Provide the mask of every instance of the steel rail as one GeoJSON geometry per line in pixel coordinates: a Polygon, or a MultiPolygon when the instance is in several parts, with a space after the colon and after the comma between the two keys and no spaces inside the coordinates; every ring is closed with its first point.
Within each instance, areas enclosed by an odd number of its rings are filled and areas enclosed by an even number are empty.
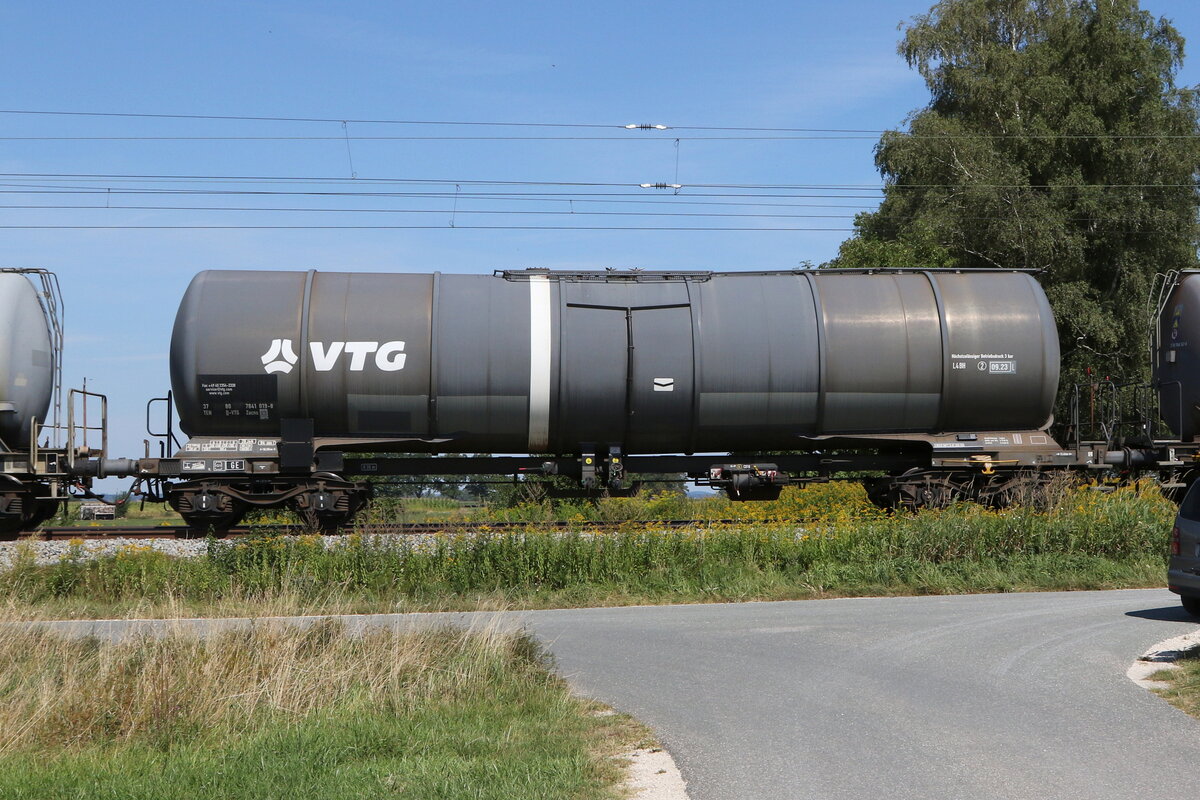
{"type": "MultiPolygon", "coordinates": [[[[614,531],[634,525],[641,528],[674,529],[741,524],[757,524],[753,521],[729,519],[690,519],[683,520],[562,521],[522,522],[499,521],[469,522],[362,523],[346,527],[331,535],[426,535],[540,529],[560,531],[614,531]]],[[[256,536],[322,534],[302,524],[271,524],[265,525],[237,526],[226,531],[207,532],[184,525],[147,527],[121,526],[91,527],[47,527],[21,535],[21,540],[99,540],[120,538],[140,539],[204,538],[210,534],[215,538],[247,538],[256,536]]]]}

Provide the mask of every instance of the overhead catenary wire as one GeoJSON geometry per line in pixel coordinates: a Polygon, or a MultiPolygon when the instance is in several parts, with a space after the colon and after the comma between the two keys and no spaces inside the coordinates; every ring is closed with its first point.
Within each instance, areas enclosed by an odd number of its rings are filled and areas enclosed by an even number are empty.
{"type": "MultiPolygon", "coordinates": [[[[863,195],[842,193],[832,194],[754,192],[750,193],[691,193],[684,195],[672,195],[663,199],[639,199],[645,196],[635,192],[463,192],[458,194],[459,199],[488,199],[511,202],[584,203],[628,203],[660,205],[692,205],[855,208],[863,209],[876,208],[882,198],[876,194],[863,195]],[[870,203],[836,204],[752,202],[766,200],[803,200],[807,199],[838,200],[866,200],[870,203]],[[703,200],[682,198],[709,198],[703,200]]],[[[421,191],[342,191],[239,189],[150,188],[100,186],[92,187],[45,187],[27,188],[23,185],[1,183],[0,195],[101,196],[256,197],[290,197],[384,199],[406,198],[413,199],[439,199],[456,197],[454,192],[421,191]]]]}
{"type": "MultiPolygon", "coordinates": [[[[204,183],[213,182],[244,183],[381,184],[469,186],[537,186],[603,188],[674,187],[674,184],[660,183],[548,180],[381,177],[295,176],[102,173],[82,173],[0,172],[0,177],[9,180],[31,179],[48,180],[186,182],[204,183]]],[[[879,191],[899,189],[1053,189],[1146,189],[1169,188],[1197,190],[1197,183],[1139,183],[1117,184],[1088,183],[1066,184],[1002,184],[972,183],[968,185],[924,183],[834,184],[714,183],[692,182],[679,188],[716,189],[815,191],[879,191]]]]}
{"type": "MultiPolygon", "coordinates": [[[[808,214],[652,211],[583,211],[552,209],[503,209],[423,208],[390,208],[328,207],[218,206],[104,205],[0,204],[0,209],[15,210],[80,210],[110,212],[115,211],[164,211],[294,213],[371,214],[443,214],[447,213],[465,215],[555,216],[681,217],[712,218],[819,219],[853,220],[858,214],[808,214]]],[[[966,221],[1005,221],[1013,217],[972,215],[956,217],[966,221]]],[[[904,221],[918,218],[912,215],[879,213],[878,218],[891,221],[904,221]]],[[[1107,223],[1136,221],[1128,217],[1103,217],[1107,223]]],[[[1093,218],[1070,218],[1063,221],[1070,223],[1085,223],[1093,218]]]]}
{"type": "MultiPolygon", "coordinates": [[[[328,213],[405,214],[445,214],[447,209],[442,208],[408,209],[376,208],[255,207],[251,206],[174,206],[152,205],[54,205],[0,204],[0,209],[21,210],[176,211],[259,212],[282,213],[311,212],[328,213]]],[[[671,217],[823,219],[852,219],[854,215],[842,214],[788,214],[709,212],[624,211],[580,211],[544,209],[470,209],[452,208],[450,213],[477,215],[515,215],[671,217]]]]}
{"type": "MultiPolygon", "coordinates": [[[[65,196],[77,195],[130,196],[154,195],[187,197],[220,196],[267,196],[341,198],[362,198],[366,197],[424,199],[440,199],[457,197],[468,200],[497,200],[505,202],[527,202],[599,204],[746,207],[816,208],[854,208],[861,209],[874,207],[874,203],[805,203],[751,202],[744,200],[705,200],[683,199],[675,197],[663,198],[629,199],[633,193],[592,195],[521,193],[397,192],[271,192],[224,190],[151,189],[90,187],[59,187],[13,188],[13,184],[0,183],[0,195],[42,195],[65,196]]],[[[688,197],[742,197],[739,195],[697,195],[688,197]]],[[[836,195],[829,199],[854,199],[854,196],[836,195]]],[[[872,196],[867,199],[877,202],[878,198],[872,196]]],[[[799,200],[808,196],[795,195],[799,200]]],[[[824,199],[824,195],[813,199],[824,199]]]]}
{"type": "Polygon", "coordinates": [[[481,121],[409,120],[377,118],[286,116],[238,115],[127,112],[109,112],[58,110],[0,109],[0,114],[11,115],[73,117],[92,117],[236,121],[335,123],[407,125],[447,125],[515,127],[608,128],[625,128],[625,124],[599,124],[577,123],[481,121]]]}
{"type": "Polygon", "coordinates": [[[976,139],[1079,139],[1182,140],[1200,138],[1198,134],[1151,133],[1147,134],[914,134],[897,131],[881,131],[875,134],[829,133],[754,135],[710,135],[630,138],[625,136],[428,135],[239,135],[0,135],[0,141],[124,142],[249,141],[277,142],[284,141],[436,141],[495,141],[578,142],[597,141],[653,143],[670,143],[682,141],[756,142],[825,141],[874,141],[884,133],[901,133],[910,139],[959,141],[976,139]]]}
{"type": "MultiPolygon", "coordinates": [[[[667,141],[679,138],[675,131],[698,131],[789,134],[822,134],[877,137],[885,133],[905,133],[892,128],[841,128],[717,125],[600,123],[476,120],[404,119],[388,118],[356,118],[341,116],[307,116],[126,112],[20,109],[0,109],[0,115],[29,116],[111,118],[214,121],[269,122],[419,126],[590,129],[608,129],[635,132],[640,135],[666,134],[660,140],[667,141]]],[[[904,134],[916,138],[951,139],[991,138],[995,139],[1022,138],[1047,139],[1184,139],[1197,138],[1197,133],[1171,133],[1165,132],[1124,134],[1081,132],[1062,132],[1058,133],[934,134],[904,134]]],[[[636,136],[616,137],[632,142],[636,136]]]]}
{"type": "MultiPolygon", "coordinates": [[[[733,201],[776,199],[857,199],[878,200],[885,191],[943,189],[953,191],[961,187],[944,184],[795,184],[739,183],[620,183],[596,181],[378,177],[360,178],[355,171],[349,148],[350,139],[482,139],[525,138],[541,141],[557,137],[482,137],[350,136],[348,122],[406,125],[449,125],[635,129],[656,132],[670,131],[670,137],[657,139],[674,143],[678,159],[679,130],[717,131],[794,132],[854,135],[883,132],[869,129],[781,128],[738,126],[683,126],[616,124],[373,119],[341,119],[334,117],[279,117],[232,115],[158,114],[115,112],[42,111],[6,109],[1,114],[39,114],[61,116],[163,118],[173,119],[335,123],[341,126],[341,136],[126,136],[0,137],[5,140],[37,139],[52,140],[267,140],[271,141],[345,139],[351,174],[349,178],[338,176],[300,176],[84,173],[0,173],[12,181],[40,180],[45,181],[66,180],[112,184],[163,183],[215,184],[220,183],[294,185],[300,183],[328,185],[354,184],[455,185],[454,198],[469,199],[473,193],[461,191],[463,186],[576,188],[586,192],[536,193],[525,201],[561,199],[582,202],[639,202],[636,189],[672,188],[674,195],[709,199],[703,202],[734,205],[733,201]],[[764,194],[768,192],[821,192],[826,194],[764,194]],[[595,192],[600,188],[635,190],[622,192],[595,192]]],[[[419,196],[434,198],[445,193],[389,192],[267,192],[260,190],[112,186],[94,189],[109,196],[116,193],[143,194],[289,195],[322,197],[419,196]]],[[[973,184],[971,188],[1080,190],[1115,189],[1183,189],[1195,191],[1194,184],[1077,184],[1071,185],[973,184]]],[[[84,192],[88,189],[41,185],[45,193],[84,192]]],[[[24,184],[9,183],[12,193],[22,193],[24,184]]],[[[625,139],[618,137],[578,137],[584,139],[625,139]]],[[[502,199],[500,192],[489,192],[490,199],[502,199]]],[[[502,213],[535,213],[507,210],[502,213]]],[[[475,209],[470,213],[489,213],[475,209]]],[[[623,212],[605,212],[616,216],[623,212]]]]}
{"type": "MultiPolygon", "coordinates": [[[[908,184],[886,181],[867,183],[679,183],[679,145],[681,141],[750,142],[876,139],[890,130],[874,129],[454,120],[363,119],[341,117],[263,116],[0,109],[0,115],[40,115],[57,117],[162,119],[181,121],[303,123],[341,126],[335,135],[273,128],[280,133],[267,135],[245,126],[220,136],[221,127],[176,125],[152,136],[153,129],[133,135],[0,135],[6,142],[318,142],[343,140],[350,176],[27,172],[0,173],[0,195],[104,195],[104,205],[11,203],[0,207],[12,211],[193,212],[385,215],[450,214],[450,224],[341,224],[319,225],[295,224],[21,224],[10,218],[2,230],[403,230],[676,231],[855,231],[855,227],[760,225],[671,225],[667,218],[774,220],[854,220],[858,213],[736,212],[735,208],[846,208],[865,212],[890,193],[943,191],[952,196],[965,188],[1004,191],[1137,191],[1148,199],[1198,188],[1192,183],[1030,185],[1022,184],[908,184]],[[360,177],[355,170],[351,141],[667,142],[675,146],[675,180],[670,184],[651,174],[627,182],[484,178],[360,177]],[[314,202],[359,199],[426,201],[429,206],[397,208],[333,207],[233,204],[190,205],[147,202],[154,197],[312,198],[314,202]],[[459,217],[498,215],[538,222],[538,217],[660,218],[664,223],[640,225],[528,224],[457,224],[459,217]],[[350,124],[560,130],[519,133],[448,131],[381,135],[360,130],[351,135],[350,124]],[[657,210],[671,205],[724,207],[713,211],[657,210]],[[635,203],[655,210],[613,210],[602,205],[635,203]],[[785,202],[797,200],[870,201],[844,205],[785,202]],[[113,197],[145,197],[143,203],[113,203],[113,197]],[[528,204],[522,208],[494,207],[514,203],[528,204]],[[448,210],[439,200],[451,200],[454,208],[448,210]],[[575,203],[594,205],[576,210],[575,203]],[[469,207],[477,202],[491,207],[469,207]],[[590,129],[576,134],[569,129],[590,129]]],[[[1188,139],[1195,135],[1170,133],[1066,134],[921,134],[926,139],[1053,138],[1108,139],[1188,139]]],[[[1145,234],[1142,230],[1114,231],[1111,223],[1141,224],[1134,218],[1110,218],[1104,231],[1087,231],[1084,235],[1145,234]]],[[[912,218],[888,213],[879,219],[900,220],[912,218]]],[[[1009,219],[997,216],[973,216],[976,221],[1009,219]]],[[[122,219],[89,215],[72,220],[122,219]]]]}
{"type": "MultiPolygon", "coordinates": [[[[469,230],[492,231],[631,232],[658,232],[719,233],[734,232],[757,233],[812,233],[823,232],[852,233],[857,229],[849,226],[838,227],[804,226],[592,226],[570,225],[314,225],[22,225],[2,224],[0,230],[19,231],[221,231],[247,230],[278,231],[380,231],[395,230],[454,231],[469,230]]],[[[1160,235],[1156,230],[1125,230],[1106,229],[1078,232],[1086,237],[1133,236],[1160,235]]]]}
{"type": "Polygon", "coordinates": [[[608,141],[654,143],[669,143],[681,141],[808,141],[875,140],[876,136],[852,134],[837,134],[726,136],[673,136],[669,138],[632,138],[625,136],[531,136],[509,135],[473,136],[452,135],[360,135],[347,136],[303,136],[299,135],[281,136],[229,135],[123,136],[52,136],[48,135],[0,136],[0,141],[54,141],[75,142],[80,141],[115,142],[128,141],[141,142],[164,141],[263,141],[267,142],[286,141],[485,141],[608,141]]]}
{"type": "MultiPolygon", "coordinates": [[[[27,195],[182,196],[357,198],[419,198],[432,199],[458,196],[463,199],[489,199],[507,201],[539,202],[678,204],[745,206],[799,206],[872,208],[881,200],[882,189],[870,194],[851,194],[852,189],[832,189],[825,192],[770,192],[762,190],[739,192],[691,192],[681,195],[674,194],[658,199],[650,199],[644,192],[632,191],[604,192],[588,189],[584,191],[504,191],[468,192],[399,190],[395,191],[342,191],[307,189],[238,189],[152,186],[142,187],[115,185],[79,186],[10,182],[0,182],[0,194],[27,195]],[[865,200],[871,203],[838,204],[802,204],[761,202],[769,200],[865,200]]],[[[1187,186],[1161,186],[1160,190],[1165,193],[1187,186]]],[[[1149,199],[1155,197],[1145,187],[1135,187],[1149,199]]],[[[271,182],[253,182],[255,186],[269,185],[271,182]]],[[[960,187],[945,187],[956,191],[960,187]]]]}
{"type": "MultiPolygon", "coordinates": [[[[573,180],[542,180],[459,178],[367,177],[351,178],[342,176],[234,175],[101,173],[0,172],[0,178],[12,180],[26,179],[49,180],[53,179],[90,181],[215,182],[259,183],[370,184],[392,183],[409,185],[538,186],[600,188],[627,188],[652,187],[658,184],[645,184],[641,181],[620,182],[573,180]]],[[[828,190],[836,189],[857,190],[877,189],[877,185],[867,184],[826,185],[818,184],[799,184],[703,183],[688,183],[689,188],[828,190]]]]}
{"type": "MultiPolygon", "coordinates": [[[[50,188],[12,188],[11,184],[0,183],[0,195],[29,196],[102,196],[106,198],[144,196],[183,197],[307,197],[323,199],[424,199],[494,200],[509,203],[516,202],[558,204],[634,204],[639,205],[803,208],[843,208],[864,210],[877,209],[880,198],[875,195],[827,194],[727,193],[697,193],[660,199],[631,199],[639,196],[634,193],[514,193],[492,192],[477,193],[433,192],[346,192],[310,191],[130,188],[126,187],[50,188]],[[871,202],[855,203],[812,203],[762,202],[771,199],[784,200],[809,199],[845,200],[860,199],[871,202]],[[699,200],[682,198],[710,198],[699,200]]],[[[84,208],[98,208],[102,206],[80,206],[84,208]]]]}
{"type": "Polygon", "coordinates": [[[452,227],[447,225],[215,225],[199,224],[177,225],[80,225],[76,224],[58,225],[34,225],[0,224],[1,230],[464,230],[607,231],[696,231],[797,232],[830,231],[845,232],[855,230],[851,227],[765,227],[749,226],[745,227],[725,226],[576,226],[514,225],[457,225],[452,227]]]}
{"type": "MultiPolygon", "coordinates": [[[[0,189],[0,194],[62,195],[68,194],[212,196],[280,197],[429,198],[445,198],[454,196],[454,192],[370,191],[309,191],[190,189],[109,187],[95,187],[88,189],[0,189]]],[[[562,192],[492,193],[463,193],[461,197],[512,200],[544,200],[548,202],[611,202],[678,203],[689,201],[669,200],[626,200],[608,198],[632,198],[646,195],[632,192],[596,192],[580,193],[562,192]]],[[[826,194],[735,193],[692,193],[685,196],[691,198],[807,199],[864,199],[878,203],[880,198],[876,195],[826,194]]],[[[743,202],[728,203],[715,201],[718,205],[743,205],[743,202]]]]}

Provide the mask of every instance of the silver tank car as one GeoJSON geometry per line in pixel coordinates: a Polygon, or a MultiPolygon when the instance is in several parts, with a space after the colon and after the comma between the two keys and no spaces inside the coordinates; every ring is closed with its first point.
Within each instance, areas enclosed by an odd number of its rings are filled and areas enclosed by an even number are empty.
{"type": "Polygon", "coordinates": [[[10,449],[28,447],[35,419],[39,424],[44,420],[52,396],[54,381],[54,350],[49,322],[36,290],[28,278],[18,272],[0,272],[0,329],[5,332],[0,338],[0,441],[10,449]]]}
{"type": "Polygon", "coordinates": [[[881,433],[1031,430],[1048,422],[1057,386],[1059,353],[1055,324],[1043,290],[1029,274],[1007,271],[805,271],[754,273],[559,272],[527,270],[489,275],[239,271],[209,271],[196,276],[181,303],[171,344],[172,384],[183,430],[192,436],[278,436],[282,419],[313,419],[315,436],[406,440],[391,449],[501,453],[580,453],[582,445],[619,446],[625,454],[684,453],[793,449],[799,437],[881,433]]]}

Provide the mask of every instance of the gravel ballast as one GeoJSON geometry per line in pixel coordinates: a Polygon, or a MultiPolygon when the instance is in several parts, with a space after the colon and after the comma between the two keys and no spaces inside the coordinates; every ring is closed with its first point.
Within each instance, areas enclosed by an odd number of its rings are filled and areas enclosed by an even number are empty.
{"type": "MultiPolygon", "coordinates": [[[[115,555],[121,552],[156,551],[175,557],[193,557],[205,554],[208,543],[205,539],[143,538],[114,537],[102,539],[89,539],[80,541],[60,540],[28,540],[0,542],[0,570],[7,569],[23,554],[31,556],[35,564],[46,565],[69,559],[79,559],[83,560],[115,555]]],[[[431,546],[437,537],[433,534],[415,534],[404,537],[404,545],[414,549],[431,546]]],[[[339,546],[347,537],[343,535],[328,535],[320,538],[327,548],[339,546]]],[[[369,539],[379,535],[363,535],[362,539],[369,539]]]]}

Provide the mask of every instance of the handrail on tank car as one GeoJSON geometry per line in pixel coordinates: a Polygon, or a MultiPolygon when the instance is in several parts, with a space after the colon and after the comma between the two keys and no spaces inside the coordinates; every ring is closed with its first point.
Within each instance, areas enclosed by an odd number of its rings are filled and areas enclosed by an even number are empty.
{"type": "Polygon", "coordinates": [[[1155,383],[1135,382],[1119,383],[1109,380],[1074,385],[1070,402],[1070,415],[1067,434],[1064,438],[1068,447],[1087,441],[1101,441],[1111,445],[1119,438],[1122,428],[1135,427],[1152,444],[1169,442],[1175,439],[1156,436],[1155,428],[1163,425],[1161,405],[1155,401],[1160,398],[1160,393],[1173,387],[1179,402],[1179,418],[1174,430],[1182,430],[1182,384],[1178,381],[1155,383]],[[1083,387],[1091,389],[1091,411],[1086,429],[1080,419],[1083,387]]]}
{"type": "Polygon", "coordinates": [[[1156,355],[1162,351],[1161,330],[1162,316],[1174,288],[1178,285],[1180,277],[1183,273],[1192,271],[1169,270],[1165,273],[1156,273],[1147,300],[1147,312],[1150,320],[1147,341],[1149,362],[1153,368],[1157,369],[1156,355]]]}
{"type": "Polygon", "coordinates": [[[1123,427],[1132,426],[1150,442],[1158,441],[1154,431],[1155,426],[1161,424],[1160,408],[1156,402],[1157,396],[1156,387],[1143,381],[1131,381],[1124,383],[1112,382],[1114,407],[1112,416],[1113,424],[1112,434],[1115,438],[1123,427]]]}
{"type": "Polygon", "coordinates": [[[1111,442],[1116,421],[1112,411],[1117,403],[1116,385],[1110,381],[1098,381],[1090,383],[1074,385],[1070,402],[1070,425],[1075,443],[1081,443],[1085,441],[1098,441],[1111,442]],[[1088,425],[1084,436],[1085,430],[1080,419],[1081,389],[1086,386],[1090,389],[1088,425]]]}
{"type": "Polygon", "coordinates": [[[76,441],[76,431],[83,431],[82,446],[87,447],[87,431],[99,431],[101,435],[101,447],[100,458],[106,457],[108,452],[107,413],[107,396],[81,389],[70,389],[68,395],[67,450],[68,466],[74,469],[77,452],[76,441]],[[96,425],[88,425],[87,420],[87,408],[88,398],[98,398],[100,402],[100,423],[96,425]],[[83,420],[80,426],[75,426],[75,410],[77,397],[83,397],[83,420]]]}
{"type": "Polygon", "coordinates": [[[838,275],[859,274],[863,275],[884,274],[921,274],[926,273],[945,274],[1007,273],[1041,274],[1045,270],[1036,268],[996,268],[992,267],[958,268],[891,267],[885,268],[831,268],[827,269],[798,267],[789,269],[732,271],[728,270],[720,271],[703,270],[689,271],[673,270],[655,271],[636,268],[595,270],[555,270],[548,268],[527,268],[522,270],[494,269],[493,275],[509,281],[527,281],[534,277],[542,277],[562,281],[592,281],[665,282],[677,280],[705,282],[714,277],[736,276],[812,275],[833,274],[838,275]]]}
{"type": "Polygon", "coordinates": [[[38,421],[36,416],[31,416],[30,435],[29,458],[30,468],[36,471],[38,459],[38,445],[37,438],[39,431],[38,421]]]}
{"type": "Polygon", "coordinates": [[[637,269],[575,270],[551,270],[547,268],[530,268],[523,270],[494,269],[493,275],[508,281],[526,281],[538,276],[561,281],[611,281],[634,282],[665,282],[678,280],[707,281],[714,274],[710,271],[653,271],[637,269]]]}
{"type": "MultiPolygon", "coordinates": [[[[165,397],[151,398],[146,405],[146,431],[148,435],[160,440],[160,457],[166,458],[169,454],[168,450],[172,445],[178,450],[183,448],[175,435],[173,427],[173,392],[169,390],[165,397]],[[166,405],[166,432],[156,432],[152,430],[151,415],[152,404],[163,401],[166,405]]],[[[147,442],[147,457],[149,457],[149,442],[147,442]]]]}
{"type": "Polygon", "coordinates": [[[798,273],[817,275],[830,274],[920,274],[926,273],[941,274],[1017,273],[1036,275],[1046,271],[1040,268],[1015,268],[987,267],[959,268],[949,267],[935,268],[913,267],[886,267],[884,268],[853,268],[803,269],[751,272],[731,272],[713,273],[723,275],[798,273]]]}

